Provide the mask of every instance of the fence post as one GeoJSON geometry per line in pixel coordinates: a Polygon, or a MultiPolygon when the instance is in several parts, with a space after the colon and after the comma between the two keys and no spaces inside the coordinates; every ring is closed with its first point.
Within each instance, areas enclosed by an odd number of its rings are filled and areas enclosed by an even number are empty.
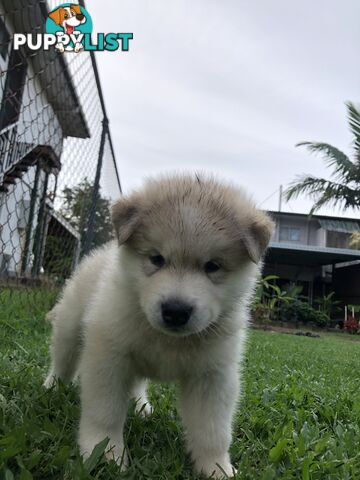
{"type": "Polygon", "coordinates": [[[38,186],[40,177],[41,169],[40,162],[37,162],[33,187],[31,191],[29,214],[28,224],[26,230],[25,243],[23,252],[22,256],[21,267],[21,275],[26,274],[28,266],[30,251],[30,247],[32,235],[33,225],[35,210],[35,206],[38,194],[38,186]]]}
{"type": "Polygon", "coordinates": [[[44,248],[45,244],[46,220],[46,202],[49,174],[50,173],[46,172],[44,182],[42,194],[40,200],[40,204],[38,213],[37,224],[35,232],[34,241],[34,246],[33,251],[34,259],[31,273],[32,277],[36,277],[39,275],[42,264],[44,248]]]}
{"type": "Polygon", "coordinates": [[[87,224],[86,235],[82,254],[85,255],[91,250],[94,237],[95,225],[95,219],[97,203],[99,194],[100,184],[101,171],[102,167],[103,159],[104,148],[106,135],[108,131],[108,120],[105,116],[102,122],[102,131],[98,158],[96,172],[93,189],[90,210],[89,219],[87,224]]]}

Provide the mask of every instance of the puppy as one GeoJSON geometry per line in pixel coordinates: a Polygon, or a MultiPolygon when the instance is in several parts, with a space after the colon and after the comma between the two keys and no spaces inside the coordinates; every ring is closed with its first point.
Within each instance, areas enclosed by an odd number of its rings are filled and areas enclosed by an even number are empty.
{"type": "MultiPolygon", "coordinates": [[[[86,18],[81,11],[81,6],[76,4],[72,4],[68,7],[60,7],[53,11],[48,14],[48,15],[55,23],[63,28],[65,34],[69,35],[81,33],[77,31],[74,28],[86,22],[86,18]]],[[[75,42],[74,48],[70,46],[65,47],[61,41],[58,41],[55,47],[58,50],[62,53],[66,50],[72,51],[73,50],[77,53],[83,49],[83,45],[79,42],[75,42]]]]}
{"type": "Polygon", "coordinates": [[[44,386],[50,387],[58,377],[65,382],[71,380],[78,368],[81,388],[81,416],[79,432],[79,444],[82,453],[88,457],[96,444],[106,437],[110,438],[108,456],[126,465],[123,430],[129,398],[133,397],[138,400],[137,406],[150,414],[151,408],[145,392],[147,379],[179,383],[179,406],[187,437],[187,444],[196,471],[222,479],[223,471],[230,477],[235,472],[229,457],[232,419],[239,392],[239,363],[243,354],[248,318],[248,306],[259,271],[260,261],[269,241],[273,227],[272,221],[255,207],[241,190],[208,177],[185,175],[149,180],[141,190],[119,200],[112,208],[112,217],[118,240],[104,246],[84,260],[66,286],[60,300],[51,313],[53,329],[52,365],[44,386]]]}

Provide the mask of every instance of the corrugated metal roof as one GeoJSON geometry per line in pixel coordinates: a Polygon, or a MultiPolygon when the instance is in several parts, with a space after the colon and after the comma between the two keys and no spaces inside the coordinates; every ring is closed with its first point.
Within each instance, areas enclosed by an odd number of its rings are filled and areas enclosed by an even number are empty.
{"type": "Polygon", "coordinates": [[[358,222],[354,221],[341,220],[319,219],[319,222],[322,228],[326,230],[338,232],[348,233],[352,233],[358,231],[360,231],[360,226],[358,222]]]}

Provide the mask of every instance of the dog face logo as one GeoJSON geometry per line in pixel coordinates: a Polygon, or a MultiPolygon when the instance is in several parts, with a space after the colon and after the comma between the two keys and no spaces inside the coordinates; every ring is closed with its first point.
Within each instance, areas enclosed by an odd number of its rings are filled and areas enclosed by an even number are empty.
{"type": "Polygon", "coordinates": [[[46,25],[46,31],[49,33],[54,33],[57,37],[57,41],[55,48],[62,53],[65,51],[73,51],[77,53],[84,49],[83,41],[84,39],[84,34],[92,32],[92,22],[89,14],[83,7],[77,4],[70,3],[61,5],[49,13],[46,25]]]}
{"type": "Polygon", "coordinates": [[[73,4],[68,7],[60,7],[53,11],[49,13],[49,17],[58,25],[59,25],[63,28],[65,33],[70,34],[74,33],[75,28],[82,24],[86,22],[86,17],[81,11],[81,5],[73,4]]]}
{"type": "Polygon", "coordinates": [[[18,50],[21,46],[26,45],[31,50],[36,50],[40,49],[48,50],[55,47],[58,52],[70,52],[111,51],[113,52],[120,49],[125,52],[129,51],[129,41],[133,39],[133,33],[118,33],[114,32],[104,33],[100,32],[93,36],[93,24],[91,16],[86,8],[76,3],[68,3],[60,4],[53,10],[48,13],[45,25],[45,33],[37,33],[35,42],[32,33],[25,34],[14,33],[14,49],[18,50]]]}

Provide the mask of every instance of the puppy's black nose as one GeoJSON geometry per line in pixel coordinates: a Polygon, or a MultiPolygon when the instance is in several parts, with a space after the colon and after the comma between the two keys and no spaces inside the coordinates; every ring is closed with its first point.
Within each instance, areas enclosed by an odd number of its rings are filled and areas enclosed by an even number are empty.
{"type": "Polygon", "coordinates": [[[177,327],[185,325],[189,320],[194,307],[188,304],[178,300],[169,300],[161,304],[162,317],[165,324],[169,327],[177,327]]]}
{"type": "Polygon", "coordinates": [[[76,17],[77,20],[81,21],[85,18],[83,14],[77,14],[76,17]]]}

